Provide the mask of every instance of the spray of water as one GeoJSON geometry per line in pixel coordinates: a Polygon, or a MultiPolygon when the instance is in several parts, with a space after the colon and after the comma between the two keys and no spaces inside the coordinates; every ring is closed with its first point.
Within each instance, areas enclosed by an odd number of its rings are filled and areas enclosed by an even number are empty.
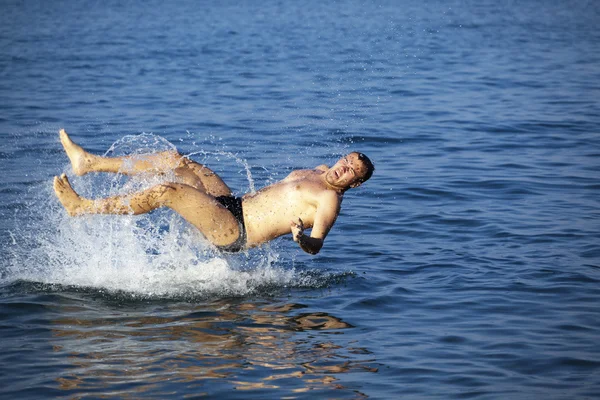
{"type": "Polygon", "coordinates": [[[206,156],[208,155],[223,156],[231,158],[235,160],[235,162],[243,166],[245,171],[248,182],[249,183],[250,193],[256,192],[254,180],[252,176],[250,167],[246,160],[239,157],[234,153],[222,150],[220,151],[207,152],[200,150],[202,151],[197,151],[189,154],[190,157],[196,155],[200,154],[206,156]]]}
{"type": "MultiPolygon", "coordinates": [[[[53,194],[50,182],[45,182],[42,187],[32,188],[31,205],[20,218],[19,226],[12,234],[11,259],[5,280],[19,280],[128,293],[136,297],[191,296],[241,296],[258,293],[265,288],[307,287],[313,285],[315,277],[296,273],[293,268],[280,266],[278,253],[268,246],[245,253],[228,255],[217,252],[199,232],[170,210],[162,209],[142,216],[118,216],[96,215],[73,218],[68,216],[53,194]]],[[[163,181],[176,179],[174,175],[168,173],[159,177],[151,175],[138,175],[127,178],[120,174],[89,174],[83,177],[75,177],[67,165],[65,169],[77,191],[85,196],[94,198],[143,189],[163,181]]],[[[138,136],[127,136],[115,143],[106,154],[111,156],[134,155],[174,149],[174,145],[155,135],[143,134],[138,136]]],[[[247,162],[230,153],[218,152],[220,156],[234,157],[245,168],[250,187],[254,192],[254,184],[247,162]]]]}

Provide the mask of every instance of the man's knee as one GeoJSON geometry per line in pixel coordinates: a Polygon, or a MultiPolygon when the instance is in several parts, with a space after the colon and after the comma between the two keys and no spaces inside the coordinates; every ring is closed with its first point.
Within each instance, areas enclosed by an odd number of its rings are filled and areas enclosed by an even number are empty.
{"type": "Polygon", "coordinates": [[[184,183],[197,189],[205,192],[206,190],[200,178],[195,174],[188,168],[179,167],[174,170],[175,175],[184,183]]]}
{"type": "Polygon", "coordinates": [[[186,156],[177,153],[178,158],[179,162],[178,168],[182,168],[189,169],[193,171],[199,166],[203,166],[202,165],[192,160],[186,156]]]}

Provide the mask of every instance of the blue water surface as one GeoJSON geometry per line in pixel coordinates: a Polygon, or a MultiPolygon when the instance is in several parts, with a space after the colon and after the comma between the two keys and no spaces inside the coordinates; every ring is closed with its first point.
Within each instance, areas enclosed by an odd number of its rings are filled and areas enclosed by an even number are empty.
{"type": "Polygon", "coordinates": [[[241,398],[590,399],[600,397],[600,79],[600,4],[592,1],[310,1],[70,1],[4,0],[0,6],[0,337],[0,398],[241,398]],[[346,195],[340,216],[319,256],[306,255],[287,237],[244,254],[222,255],[214,252],[186,223],[167,209],[145,216],[69,218],[51,192],[52,177],[65,171],[78,191],[91,197],[132,190],[143,184],[103,173],[75,177],[57,138],[62,127],[92,153],[110,155],[175,147],[215,169],[238,195],[280,180],[294,169],[332,163],[341,155],[358,149],[371,157],[377,167],[373,179],[346,195]]]}

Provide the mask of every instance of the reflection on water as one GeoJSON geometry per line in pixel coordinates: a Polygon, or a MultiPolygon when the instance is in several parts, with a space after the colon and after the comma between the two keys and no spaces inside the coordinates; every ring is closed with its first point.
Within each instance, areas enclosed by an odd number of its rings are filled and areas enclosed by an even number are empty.
{"type": "Polygon", "coordinates": [[[71,365],[70,373],[57,379],[60,389],[80,393],[106,392],[111,387],[114,395],[132,394],[172,395],[164,381],[179,384],[171,388],[178,393],[213,394],[230,390],[263,390],[278,389],[277,396],[281,395],[281,390],[288,390],[290,394],[323,390],[349,391],[353,397],[362,396],[355,388],[349,388],[338,382],[337,374],[353,372],[377,372],[373,359],[369,359],[370,352],[343,339],[344,330],[354,328],[350,324],[330,314],[321,312],[300,312],[307,307],[300,304],[275,305],[255,303],[232,303],[223,300],[214,303],[194,306],[187,304],[157,306],[152,310],[117,310],[110,314],[84,306],[70,305],[61,310],[61,315],[71,315],[53,320],[54,351],[63,355],[71,365]],[[159,381],[161,393],[156,392],[159,381]]]}

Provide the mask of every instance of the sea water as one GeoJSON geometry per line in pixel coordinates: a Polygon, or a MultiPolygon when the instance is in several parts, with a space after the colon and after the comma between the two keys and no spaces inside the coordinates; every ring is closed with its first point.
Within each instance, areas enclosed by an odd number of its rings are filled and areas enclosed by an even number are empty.
{"type": "Polygon", "coordinates": [[[600,396],[600,314],[598,306],[600,275],[600,84],[600,9],[595,2],[526,0],[521,2],[463,1],[312,1],[44,2],[4,1],[0,7],[0,368],[0,398],[375,398],[582,399],[600,396]],[[174,148],[216,171],[238,196],[285,178],[294,169],[330,164],[349,151],[363,151],[377,166],[372,180],[346,193],[340,215],[318,256],[304,254],[288,236],[239,254],[220,254],[175,213],[162,209],[146,215],[68,217],[52,193],[52,177],[66,172],[77,191],[93,198],[136,191],[175,176],[103,174],[74,175],[57,137],[61,127],[93,154],[136,155],[174,148]]]}

